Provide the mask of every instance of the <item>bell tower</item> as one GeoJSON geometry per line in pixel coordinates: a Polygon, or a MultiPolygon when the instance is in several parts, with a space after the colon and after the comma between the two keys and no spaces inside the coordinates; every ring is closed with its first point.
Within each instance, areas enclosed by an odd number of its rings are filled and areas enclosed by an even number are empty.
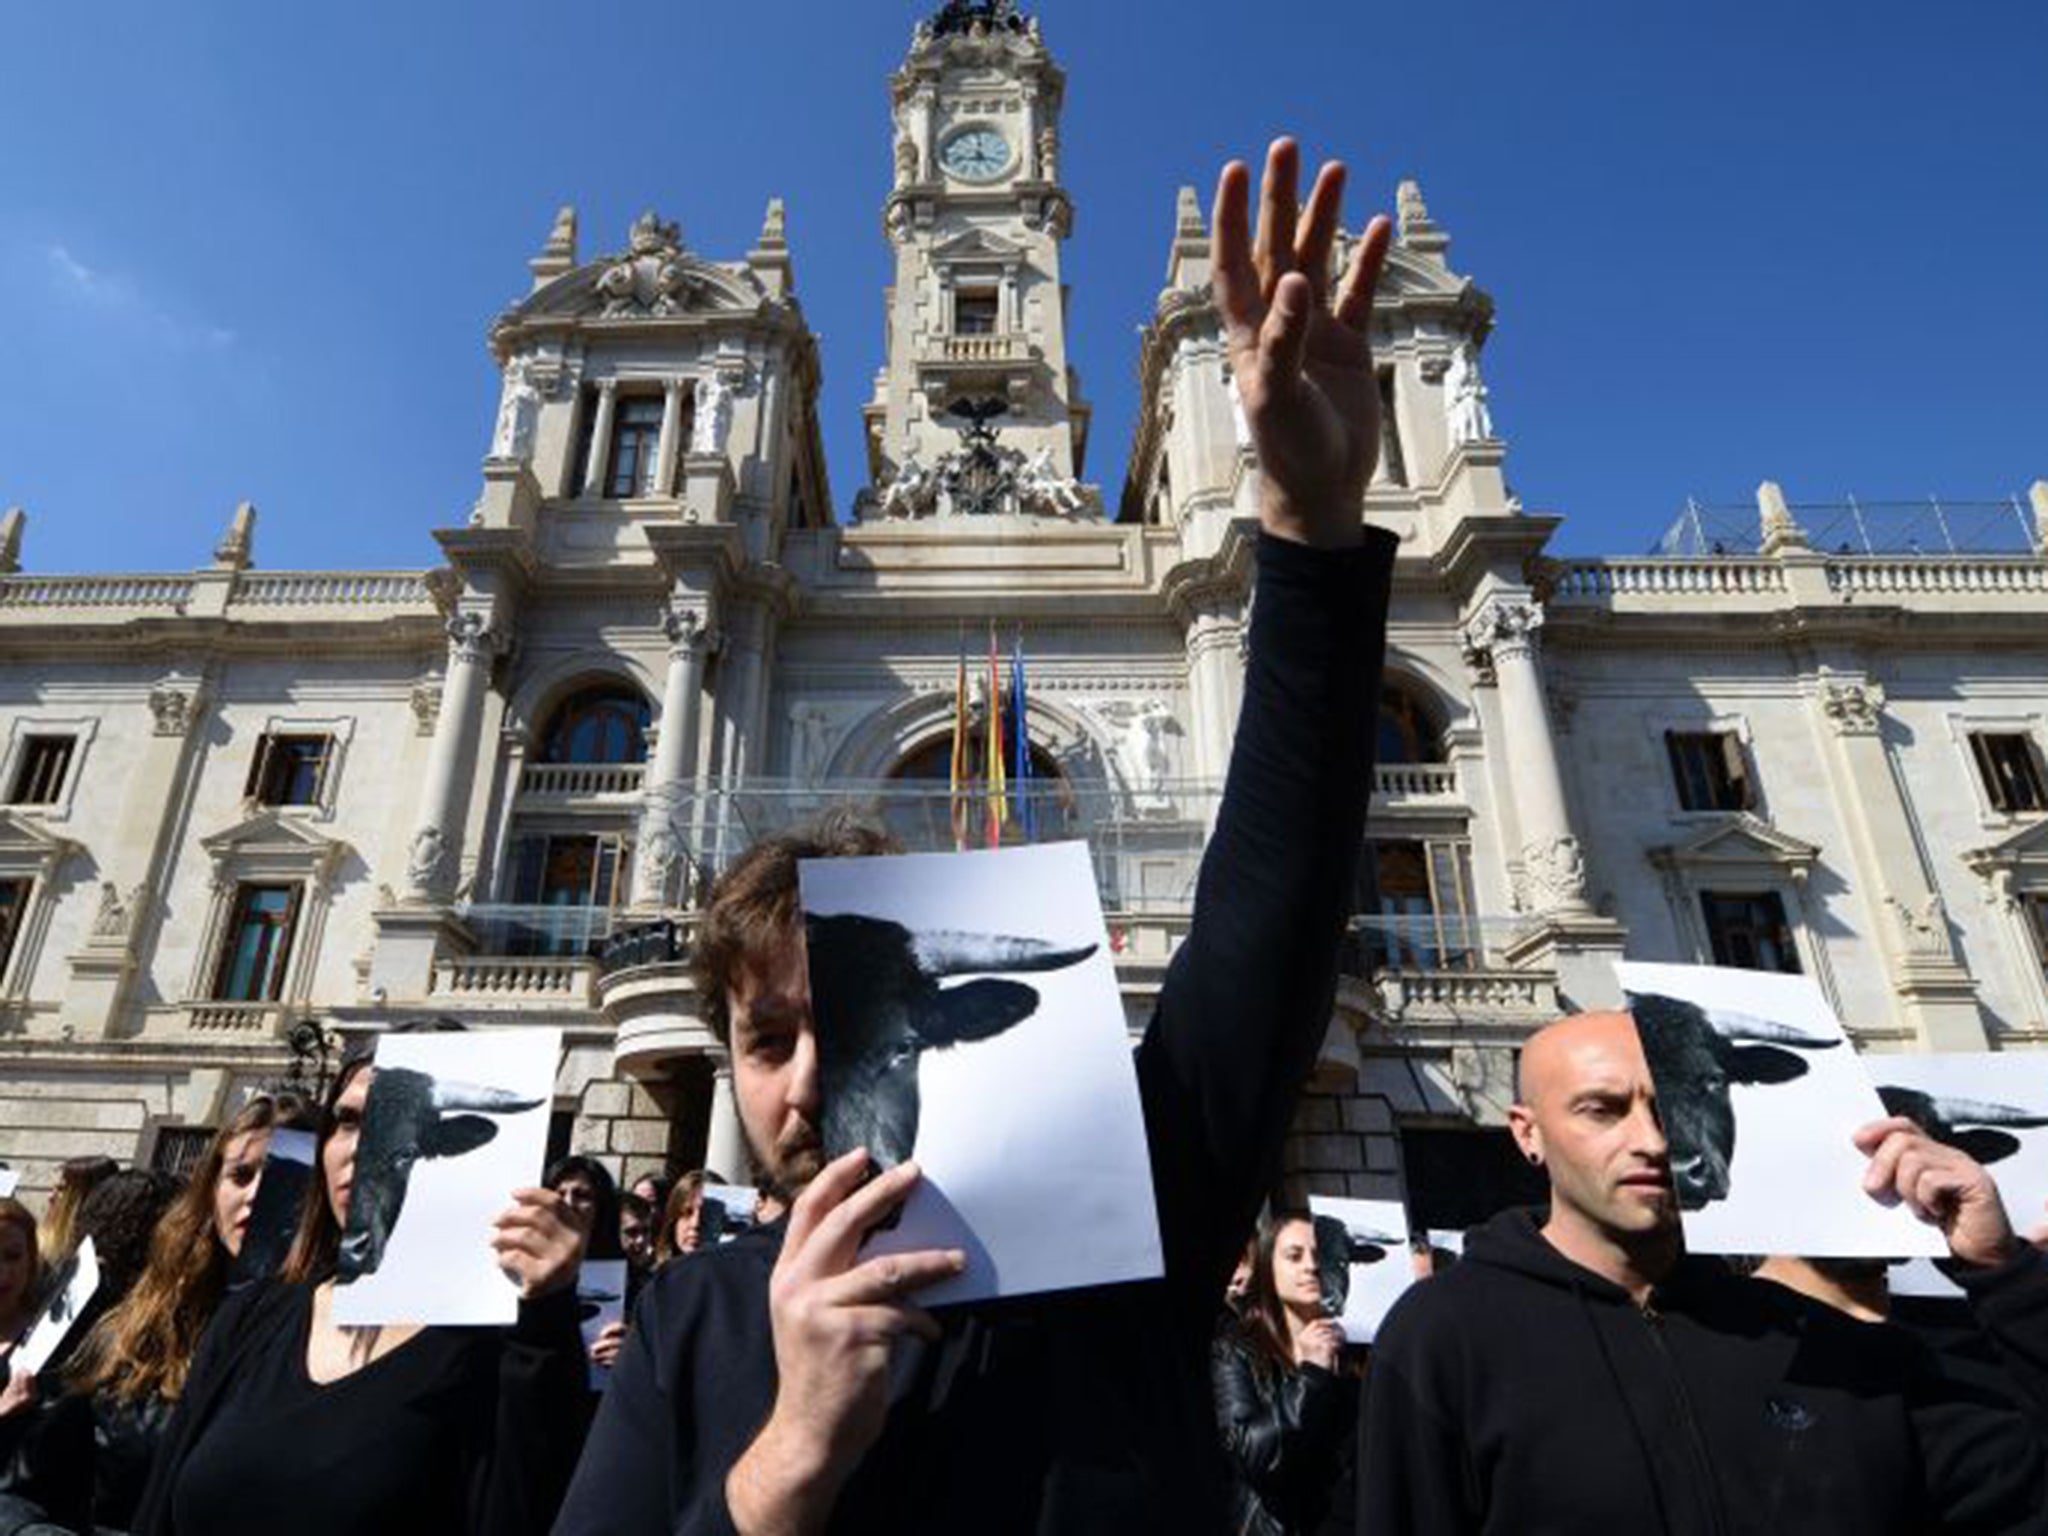
{"type": "Polygon", "coordinates": [[[887,295],[886,360],[865,413],[870,485],[857,509],[863,518],[993,514],[1099,516],[1100,496],[1078,483],[1085,466],[1089,416],[1067,353],[1067,292],[1061,277],[1061,247],[1072,225],[1072,204],[1059,179],[1060,117],[1066,80],[1041,39],[1037,20],[1020,14],[1013,0],[954,0],[915,29],[907,60],[892,79],[893,179],[882,221],[896,257],[894,282],[887,295]]]}

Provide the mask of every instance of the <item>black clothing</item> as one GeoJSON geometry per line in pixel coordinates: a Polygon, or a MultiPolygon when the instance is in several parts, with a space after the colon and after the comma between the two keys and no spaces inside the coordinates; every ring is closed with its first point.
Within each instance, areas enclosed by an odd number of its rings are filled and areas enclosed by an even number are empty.
{"type": "Polygon", "coordinates": [[[1241,1536],[1310,1536],[1322,1527],[1354,1436],[1359,1407],[1359,1382],[1311,1364],[1285,1369],[1256,1348],[1240,1328],[1227,1328],[1218,1334],[1211,1354],[1218,1423],[1232,1478],[1231,1530],[1241,1536]]]}
{"type": "MultiPolygon", "coordinates": [[[[1165,1258],[1166,1279],[945,1311],[941,1342],[899,1341],[887,1428],[842,1490],[831,1525],[838,1531],[1202,1533],[1222,1529],[1225,1494],[1207,1368],[1215,1310],[1263,1194],[1278,1174],[1282,1138],[1331,1016],[1337,951],[1363,835],[1394,538],[1372,530],[1363,549],[1320,552],[1262,536],[1245,693],[1228,784],[1202,868],[1190,933],[1173,961],[1136,1059],[1165,1258]]],[[[648,1285],[557,1529],[566,1536],[731,1532],[723,1481],[768,1416],[777,1384],[766,1285],[782,1237],[779,1224],[665,1269],[648,1285]]]]}
{"type": "MultiPolygon", "coordinates": [[[[1625,1291],[1564,1258],[1539,1233],[1535,1212],[1510,1210],[1469,1235],[1464,1262],[1404,1295],[1376,1338],[1360,1452],[1360,1529],[1374,1536],[1436,1536],[1440,1533],[1625,1532],[1630,1536],[1834,1532],[1871,1536],[1942,1531],[2038,1531],[2048,1520],[2042,1449],[2025,1415],[1942,1374],[1919,1342],[1890,1325],[1860,1323],[1782,1287],[1737,1277],[1715,1259],[1686,1258],[1640,1310],[1625,1291]]],[[[2048,1293],[2048,1265],[2031,1252],[2023,1262],[1972,1280],[1993,1307],[2039,1312],[2048,1293]]],[[[2048,1332],[2036,1324],[2015,1342],[2038,1358],[2048,1332]]]]}
{"type": "MultiPolygon", "coordinates": [[[[54,1523],[76,1528],[128,1531],[174,1404],[152,1396],[139,1403],[125,1403],[104,1390],[88,1394],[68,1393],[41,1401],[28,1415],[7,1477],[0,1477],[0,1484],[44,1507],[54,1523]]],[[[58,1380],[46,1374],[43,1382],[58,1380]]]]}
{"type": "Polygon", "coordinates": [[[431,1328],[346,1377],[318,1386],[305,1371],[314,1287],[259,1285],[229,1297],[206,1332],[137,1517],[137,1536],[334,1536],[396,1530],[512,1536],[547,1529],[578,1448],[585,1398],[584,1364],[572,1288],[524,1306],[514,1328],[431,1328]]]}

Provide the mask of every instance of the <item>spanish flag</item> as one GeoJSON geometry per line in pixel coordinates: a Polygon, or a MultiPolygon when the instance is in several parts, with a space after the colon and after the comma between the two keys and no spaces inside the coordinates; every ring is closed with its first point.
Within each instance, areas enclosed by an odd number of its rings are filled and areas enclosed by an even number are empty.
{"type": "Polygon", "coordinates": [[[999,656],[994,628],[991,623],[989,634],[988,725],[986,748],[988,795],[986,842],[990,849],[999,847],[1008,818],[1008,806],[1004,752],[1003,696],[999,656]]]}
{"type": "Polygon", "coordinates": [[[970,777],[970,729],[963,633],[960,644],[956,676],[956,701],[950,770],[951,811],[952,829],[956,851],[964,851],[967,846],[970,799],[968,788],[970,777]]]}

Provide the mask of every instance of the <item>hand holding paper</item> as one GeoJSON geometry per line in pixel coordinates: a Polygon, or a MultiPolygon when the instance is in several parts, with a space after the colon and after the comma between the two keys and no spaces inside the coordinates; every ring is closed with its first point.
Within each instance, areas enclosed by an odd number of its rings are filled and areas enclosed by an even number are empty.
{"type": "Polygon", "coordinates": [[[1875,1122],[1857,1131],[1854,1143],[1872,1159],[1864,1180],[1865,1190],[1888,1205],[1902,1203],[1923,1221],[1939,1228],[1958,1262],[1980,1267],[1993,1267],[2009,1260],[2019,1246],[1997,1186],[1988,1171],[1960,1150],[1935,1141],[1910,1120],[1901,1116],[1875,1122]]]}

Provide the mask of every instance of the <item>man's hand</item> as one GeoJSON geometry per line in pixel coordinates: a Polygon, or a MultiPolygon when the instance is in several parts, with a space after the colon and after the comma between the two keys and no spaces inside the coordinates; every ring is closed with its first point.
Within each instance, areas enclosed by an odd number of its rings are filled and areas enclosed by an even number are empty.
{"type": "Polygon", "coordinates": [[[905,1302],[908,1294],[963,1272],[967,1256],[958,1250],[903,1253],[856,1262],[862,1238],[907,1198],[919,1177],[916,1164],[907,1162],[862,1185],[868,1155],[858,1148],[826,1166],[794,1203],[783,1246],[769,1283],[769,1300],[778,1374],[777,1398],[768,1422],[728,1476],[726,1487],[731,1519],[743,1536],[789,1536],[823,1529],[842,1485],[885,1426],[890,1355],[895,1341],[908,1332],[936,1341],[939,1326],[928,1313],[905,1302]]]}
{"type": "Polygon", "coordinates": [[[1962,1151],[1933,1140],[1908,1118],[1893,1117],[1866,1125],[1855,1134],[1855,1143],[1871,1160],[1864,1178],[1864,1190],[1887,1204],[1905,1203],[1918,1218],[1940,1228],[1956,1261],[1976,1267],[1992,1267],[2008,1261],[2020,1247],[1995,1184],[1988,1172],[1962,1151]]]}
{"type": "Polygon", "coordinates": [[[627,1324],[621,1320],[606,1324],[591,1342],[588,1353],[591,1363],[599,1367],[608,1369],[615,1366],[627,1334],[627,1324]]]}
{"type": "Polygon", "coordinates": [[[1304,214],[1298,210],[1299,149],[1292,139],[1281,138],[1268,151],[1256,243],[1249,230],[1250,173],[1240,161],[1225,166],[1218,184],[1213,215],[1214,287],[1234,376],[1263,472],[1262,524],[1270,534],[1319,547],[1360,543],[1363,536],[1361,501],[1377,460],[1381,433],[1379,389],[1370,346],[1373,297],[1391,239],[1390,222],[1375,216],[1360,239],[1332,306],[1327,288],[1346,172],[1337,162],[1322,166],[1304,214]]]}
{"type": "Polygon", "coordinates": [[[496,1219],[492,1245],[500,1267],[519,1284],[521,1300],[532,1300],[574,1284],[588,1235],[573,1209],[558,1193],[547,1189],[527,1188],[514,1191],[514,1204],[496,1219]]]}

